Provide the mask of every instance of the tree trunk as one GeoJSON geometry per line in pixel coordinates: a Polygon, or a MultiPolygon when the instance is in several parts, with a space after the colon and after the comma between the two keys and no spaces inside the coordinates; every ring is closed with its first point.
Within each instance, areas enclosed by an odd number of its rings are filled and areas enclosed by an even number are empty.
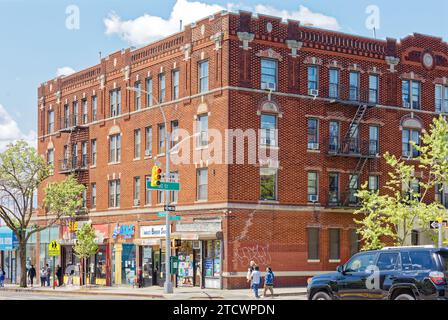
{"type": "Polygon", "coordinates": [[[26,259],[26,243],[19,242],[19,255],[20,275],[20,287],[25,288],[27,287],[27,278],[26,259]]]}

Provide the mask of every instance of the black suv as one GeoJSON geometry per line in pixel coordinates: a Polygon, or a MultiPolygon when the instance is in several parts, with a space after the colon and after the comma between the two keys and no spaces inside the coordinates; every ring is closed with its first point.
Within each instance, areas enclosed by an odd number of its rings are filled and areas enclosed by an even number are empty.
{"type": "Polygon", "coordinates": [[[309,279],[307,288],[308,300],[357,300],[361,299],[372,300],[448,300],[448,287],[447,283],[448,271],[448,248],[418,247],[392,247],[379,250],[362,252],[356,254],[345,264],[338,267],[337,272],[319,275],[309,279]]]}

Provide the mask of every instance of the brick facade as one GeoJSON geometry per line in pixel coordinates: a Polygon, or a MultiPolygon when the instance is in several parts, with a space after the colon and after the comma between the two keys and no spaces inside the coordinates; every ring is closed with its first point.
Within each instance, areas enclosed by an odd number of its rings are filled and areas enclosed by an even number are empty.
{"type": "MultiPolygon", "coordinates": [[[[340,229],[340,261],[345,262],[350,256],[349,231],[356,228],[352,215],[353,209],[342,205],[328,206],[329,172],[338,172],[341,197],[362,156],[328,155],[329,121],[339,121],[341,141],[363,103],[347,103],[350,70],[360,72],[360,96],[369,89],[369,74],[377,74],[379,79],[378,102],[368,107],[359,123],[360,142],[369,141],[369,125],[379,126],[379,154],[388,151],[401,156],[402,123],[409,118],[426,129],[435,114],[435,84],[448,84],[448,45],[439,38],[416,34],[397,41],[393,39],[377,40],[306,27],[294,21],[283,22],[279,19],[261,15],[255,18],[246,12],[217,14],[187,27],[181,32],[137,50],[122,50],[102,59],[98,65],[66,77],[52,79],[38,88],[38,152],[45,156],[49,148],[55,148],[55,173],[47,182],[60,181],[67,175],[58,168],[65,144],[78,143],[78,157],[81,158],[81,141],[88,141],[88,169],[75,171],[79,180],[87,186],[87,204],[90,219],[97,224],[133,223],[137,226],[164,222],[155,214],[162,209],[153,191],[151,205],[145,205],[145,178],[156,158],[164,165],[164,155],[157,155],[158,127],[164,121],[156,105],[149,107],[146,94],[142,93],[141,110],[135,110],[135,92],[125,89],[140,81],[143,89],[147,78],[152,78],[152,93],[159,100],[158,74],[166,74],[166,99],[161,105],[166,113],[168,124],[177,119],[180,128],[193,132],[194,121],[199,114],[208,114],[208,126],[225,135],[225,129],[260,129],[260,114],[268,112],[277,116],[279,166],[277,176],[277,198],[273,201],[260,201],[260,163],[254,164],[207,164],[208,149],[197,151],[193,146],[189,152],[202,152],[201,161],[187,165],[173,165],[171,170],[179,173],[181,188],[176,206],[184,218],[180,223],[195,223],[196,219],[217,219],[221,221],[223,242],[222,283],[224,288],[245,287],[245,273],[250,260],[256,260],[262,268],[271,265],[277,274],[277,284],[283,286],[303,284],[308,276],[327,270],[334,270],[339,262],[329,260],[329,229],[340,229]],[[74,100],[78,101],[78,123],[82,121],[81,101],[84,97],[88,103],[88,123],[71,131],[61,128],[64,104],[71,106],[74,100]],[[421,80],[421,106],[419,110],[403,108],[401,86],[402,79],[421,80]],[[261,61],[262,57],[277,60],[277,89],[271,93],[261,89],[261,61]],[[206,201],[196,201],[196,169],[200,167],[208,167],[208,197],[206,201]],[[319,259],[313,262],[308,259],[307,229],[311,227],[319,228],[319,259]],[[310,117],[318,119],[319,135],[319,149],[311,151],[307,149],[307,121],[310,117]],[[108,208],[108,181],[112,179],[121,179],[121,201],[119,208],[108,208]],[[113,164],[108,163],[109,137],[112,133],[121,134],[121,162],[113,164]],[[318,203],[309,203],[307,193],[307,171],[318,171],[318,203]],[[209,61],[209,92],[199,93],[198,62],[209,61]],[[307,70],[308,65],[317,65],[319,95],[315,97],[308,95],[307,70]],[[109,111],[109,91],[121,88],[121,115],[112,118],[109,111]],[[332,67],[339,70],[339,99],[329,99],[329,71],[332,67]],[[172,70],[180,71],[179,100],[172,101],[172,70]],[[145,157],[145,129],[152,125],[152,157],[145,157]],[[141,159],[134,159],[134,129],[141,129],[141,159]],[[141,176],[140,205],[133,206],[133,179],[141,176]],[[91,166],[91,139],[97,139],[97,166],[91,166]],[[48,133],[48,110],[55,111],[55,132],[48,133]],[[97,187],[97,205],[92,209],[90,187],[93,182],[97,187]],[[97,121],[92,121],[92,96],[97,96],[97,121]],[[422,59],[426,52],[433,56],[433,66],[425,66],[422,59]],[[269,112],[264,109],[267,101],[275,105],[269,112]],[[390,58],[399,58],[398,63],[392,67],[390,58]]],[[[385,183],[387,168],[382,157],[367,157],[360,173],[360,184],[365,182],[371,174],[379,175],[380,186],[385,183]]],[[[43,185],[38,192],[39,204],[43,198],[43,185]]]]}

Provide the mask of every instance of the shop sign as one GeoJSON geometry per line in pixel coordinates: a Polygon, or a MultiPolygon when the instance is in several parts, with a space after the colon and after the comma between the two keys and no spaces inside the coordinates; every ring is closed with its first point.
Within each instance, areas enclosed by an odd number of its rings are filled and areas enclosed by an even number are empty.
{"type": "Polygon", "coordinates": [[[132,238],[135,233],[135,229],[134,225],[130,224],[132,225],[123,225],[115,227],[114,231],[113,232],[112,236],[115,240],[119,235],[123,236],[124,239],[128,239],[132,238]]]}
{"type": "Polygon", "coordinates": [[[156,225],[154,226],[141,226],[140,229],[140,237],[143,238],[154,237],[158,237],[165,236],[166,234],[166,226],[164,225],[156,225]]]}
{"type": "Polygon", "coordinates": [[[10,250],[14,250],[18,245],[18,241],[16,235],[10,228],[6,227],[0,227],[0,250],[5,250],[3,251],[10,250]]]}

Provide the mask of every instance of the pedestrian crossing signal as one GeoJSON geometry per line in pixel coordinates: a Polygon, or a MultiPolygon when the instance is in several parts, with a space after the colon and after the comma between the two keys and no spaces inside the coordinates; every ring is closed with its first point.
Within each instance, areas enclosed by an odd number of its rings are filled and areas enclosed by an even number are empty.
{"type": "Polygon", "coordinates": [[[156,165],[154,165],[152,169],[151,182],[151,186],[154,187],[159,186],[161,183],[161,175],[162,171],[161,168],[156,165]]]}

